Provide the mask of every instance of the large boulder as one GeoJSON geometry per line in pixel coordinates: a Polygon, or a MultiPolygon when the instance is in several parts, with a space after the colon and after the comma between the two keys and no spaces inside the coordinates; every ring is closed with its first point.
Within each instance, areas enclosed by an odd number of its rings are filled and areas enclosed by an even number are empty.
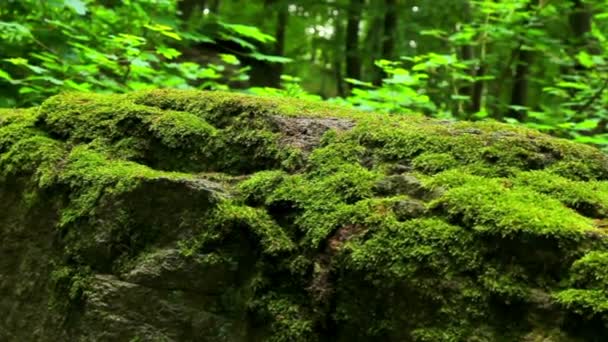
{"type": "Polygon", "coordinates": [[[556,139],[530,130],[493,122],[471,123],[432,120],[416,115],[401,116],[364,113],[327,104],[217,92],[158,90],[121,95],[67,94],[53,97],[34,109],[0,110],[0,341],[595,341],[605,341],[608,331],[608,157],[594,148],[556,139]]]}

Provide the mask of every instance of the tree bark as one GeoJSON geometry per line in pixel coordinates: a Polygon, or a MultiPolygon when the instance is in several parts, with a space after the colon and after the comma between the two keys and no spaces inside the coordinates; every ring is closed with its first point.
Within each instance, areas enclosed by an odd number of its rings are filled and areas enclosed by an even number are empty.
{"type": "MultiPolygon", "coordinates": [[[[395,49],[396,44],[395,33],[397,29],[397,0],[384,0],[384,14],[382,26],[383,27],[381,43],[381,58],[387,60],[394,60],[396,56],[395,49]]],[[[381,85],[383,79],[387,77],[386,73],[380,71],[375,76],[372,83],[378,86],[381,85]]]]}
{"type": "Polygon", "coordinates": [[[397,0],[385,0],[385,11],[383,36],[382,53],[382,58],[389,60],[395,59],[395,34],[397,27],[397,0]]]}
{"type": "MultiPolygon", "coordinates": [[[[483,102],[484,82],[483,80],[477,80],[473,85],[472,89],[471,98],[471,104],[469,110],[470,113],[476,113],[480,111],[482,107],[483,102]]],[[[485,67],[481,64],[477,69],[475,73],[476,76],[479,77],[483,76],[485,72],[485,67]]]]}
{"type": "Polygon", "coordinates": [[[350,4],[348,10],[348,15],[346,33],[345,49],[346,57],[345,61],[346,63],[346,78],[361,79],[361,60],[359,48],[359,28],[364,0],[350,0],[350,4]]]}
{"type": "MultiPolygon", "coordinates": [[[[570,27],[572,34],[571,43],[574,48],[572,52],[576,53],[582,50],[586,51],[592,54],[601,54],[601,49],[597,41],[591,37],[588,36],[591,31],[593,14],[591,8],[581,0],[572,0],[573,5],[573,9],[569,16],[570,27]]],[[[582,65],[577,64],[576,69],[578,70],[585,69],[582,65]]]]}
{"type": "Polygon", "coordinates": [[[177,7],[179,11],[179,15],[180,19],[184,20],[188,20],[192,15],[197,7],[199,10],[203,10],[206,6],[206,0],[179,0],[177,3],[177,7]]]}
{"type": "MultiPolygon", "coordinates": [[[[474,93],[474,85],[475,84],[471,83],[458,89],[458,93],[464,96],[468,96],[469,100],[469,104],[468,108],[471,112],[470,114],[474,113],[478,111],[472,111],[473,107],[479,108],[481,102],[479,101],[479,105],[475,106],[472,104],[475,96],[474,93]]],[[[465,44],[460,47],[460,59],[464,62],[471,62],[475,56],[473,46],[469,44],[465,44]]],[[[471,8],[469,2],[465,1],[464,5],[463,14],[463,20],[468,24],[472,22],[471,8]]],[[[469,113],[467,113],[466,107],[461,101],[458,105],[457,112],[460,115],[467,117],[469,113]]],[[[471,71],[468,72],[470,77],[475,77],[476,73],[476,69],[468,69],[471,71]]]]}
{"type": "Polygon", "coordinates": [[[217,14],[215,15],[219,14],[220,4],[221,6],[221,1],[219,0],[211,0],[208,6],[210,13],[217,14]]]}
{"type": "MultiPolygon", "coordinates": [[[[520,47],[518,53],[511,95],[510,106],[523,107],[527,106],[528,101],[529,77],[529,72],[533,59],[533,52],[520,47]]],[[[519,108],[509,108],[509,116],[516,119],[521,122],[525,121],[527,118],[527,111],[519,108]]]]}
{"type": "MultiPolygon", "coordinates": [[[[288,3],[284,0],[266,0],[265,5],[265,11],[268,13],[276,12],[276,19],[275,42],[274,47],[261,47],[260,50],[264,53],[273,54],[279,56],[283,56],[285,52],[285,45],[286,33],[288,22],[288,3]]],[[[271,63],[264,61],[252,60],[252,69],[250,73],[250,81],[252,85],[280,88],[281,84],[281,75],[283,72],[283,64],[279,63],[271,63]]]]}
{"type": "Polygon", "coordinates": [[[591,24],[592,14],[590,10],[586,4],[581,0],[573,0],[573,10],[569,16],[569,20],[572,32],[575,38],[584,38],[585,34],[591,31],[591,24]]]}

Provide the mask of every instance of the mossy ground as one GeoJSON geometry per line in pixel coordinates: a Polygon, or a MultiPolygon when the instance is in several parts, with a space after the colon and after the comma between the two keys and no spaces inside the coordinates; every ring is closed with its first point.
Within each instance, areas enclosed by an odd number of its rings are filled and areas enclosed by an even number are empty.
{"type": "MultiPolygon", "coordinates": [[[[237,281],[227,292],[256,328],[249,338],[274,341],[337,340],[454,341],[601,341],[608,333],[608,239],[608,157],[594,148],[552,138],[530,130],[492,122],[472,123],[437,121],[418,116],[396,116],[364,113],[318,103],[216,92],[158,90],[122,95],[67,94],[53,97],[35,109],[0,111],[0,187],[6,189],[17,180],[25,182],[20,194],[27,208],[40,192],[55,195],[57,238],[62,249],[54,257],[56,291],[67,291],[66,300],[87,295],[87,277],[96,273],[126,274],[134,263],[167,244],[178,246],[185,257],[209,256],[202,259],[247,269],[238,272],[237,281]],[[276,117],[336,118],[354,123],[351,130],[327,130],[311,152],[287,144],[276,117]]],[[[8,235],[7,220],[1,226],[8,235]]]]}

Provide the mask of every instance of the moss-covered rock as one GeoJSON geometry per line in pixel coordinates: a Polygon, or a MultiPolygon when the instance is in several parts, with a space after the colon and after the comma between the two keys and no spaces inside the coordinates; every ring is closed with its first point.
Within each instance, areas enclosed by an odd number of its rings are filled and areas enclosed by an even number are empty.
{"type": "Polygon", "coordinates": [[[54,97],[34,109],[0,111],[0,308],[0,341],[440,341],[604,341],[608,332],[608,157],[595,149],[504,124],[437,121],[418,116],[397,116],[363,113],[326,104],[216,92],[158,90],[120,95],[67,94],[54,97]]]}

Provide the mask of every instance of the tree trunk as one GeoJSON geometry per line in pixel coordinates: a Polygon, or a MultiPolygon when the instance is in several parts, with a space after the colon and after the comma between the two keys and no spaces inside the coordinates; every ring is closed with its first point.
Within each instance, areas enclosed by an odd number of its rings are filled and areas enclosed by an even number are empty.
{"type": "MultiPolygon", "coordinates": [[[[395,60],[395,35],[397,28],[397,0],[384,0],[384,5],[385,9],[383,21],[382,43],[381,50],[381,58],[388,60],[395,60]]],[[[381,85],[382,79],[388,76],[382,71],[375,76],[373,83],[376,85],[381,85]]]]}
{"type": "MultiPolygon", "coordinates": [[[[474,106],[472,103],[475,96],[474,93],[474,83],[470,83],[458,89],[459,96],[460,95],[469,97],[469,104],[468,109],[472,111],[473,107],[479,108],[481,102],[479,101],[479,105],[474,106]]],[[[473,45],[467,44],[461,46],[459,50],[460,54],[460,60],[466,63],[468,62],[470,63],[475,57],[473,45]]],[[[469,2],[465,1],[464,5],[463,14],[463,20],[469,25],[472,21],[471,8],[469,2]]],[[[461,116],[469,117],[464,104],[461,102],[459,102],[456,112],[461,116]]],[[[468,73],[470,77],[475,77],[476,71],[471,65],[468,73]]]]}
{"type": "Polygon", "coordinates": [[[359,47],[359,27],[364,0],[350,0],[350,4],[348,10],[348,19],[347,21],[345,49],[346,55],[346,78],[361,79],[361,61],[359,47]]]}
{"type": "MultiPolygon", "coordinates": [[[[288,21],[289,12],[288,11],[288,5],[285,1],[281,1],[277,10],[277,24],[275,34],[275,45],[274,54],[278,56],[283,56],[285,53],[285,46],[286,32],[288,21]]],[[[280,76],[283,72],[283,64],[279,63],[276,63],[275,71],[280,82],[280,76]]]]}
{"type": "MultiPolygon", "coordinates": [[[[373,10],[369,12],[374,15],[368,20],[370,20],[364,40],[365,52],[362,54],[367,57],[363,60],[363,65],[362,76],[363,80],[370,81],[374,84],[379,85],[381,84],[382,76],[381,72],[375,64],[375,61],[382,58],[383,37],[384,33],[378,29],[384,27],[384,19],[385,15],[384,11],[373,10]]],[[[379,5],[384,2],[384,0],[372,0],[367,6],[375,8],[379,5]]]]}
{"type": "MultiPolygon", "coordinates": [[[[574,48],[573,53],[583,50],[593,54],[601,54],[601,49],[597,41],[591,37],[587,37],[591,31],[593,14],[590,7],[581,0],[573,0],[573,9],[569,16],[570,27],[572,34],[571,43],[574,48]]],[[[579,70],[584,69],[584,67],[577,64],[576,69],[579,70]]]]}
{"type": "MultiPolygon", "coordinates": [[[[528,83],[530,66],[533,60],[533,52],[520,47],[518,54],[515,73],[511,94],[510,106],[523,107],[527,106],[529,82],[528,83]]],[[[527,118],[527,110],[516,108],[509,108],[509,116],[516,119],[521,122],[525,121],[527,118]]]]}
{"type": "MultiPolygon", "coordinates": [[[[286,32],[288,21],[288,5],[286,1],[282,0],[267,0],[265,3],[265,12],[268,13],[276,12],[276,19],[275,42],[274,46],[270,47],[265,46],[258,49],[265,54],[273,54],[279,56],[284,56],[286,32]]],[[[271,63],[264,61],[252,60],[251,64],[252,68],[250,75],[250,81],[251,85],[278,88],[282,85],[280,77],[283,72],[283,64],[279,63],[271,63]]]]}
{"type": "Polygon", "coordinates": [[[334,37],[333,36],[335,49],[329,49],[325,48],[321,50],[321,65],[325,65],[328,63],[332,64],[336,85],[336,92],[338,96],[345,97],[347,94],[344,78],[344,73],[343,69],[344,65],[344,56],[345,54],[343,42],[345,38],[344,29],[344,21],[340,19],[343,18],[343,13],[341,9],[337,9],[339,14],[335,16],[334,37]]]}
{"type": "MultiPolygon", "coordinates": [[[[480,111],[482,107],[483,102],[484,82],[483,80],[477,80],[473,85],[472,89],[471,98],[471,104],[469,108],[469,113],[476,113],[480,111]]],[[[477,69],[475,73],[476,76],[479,77],[483,76],[485,72],[485,67],[481,64],[477,69]]]]}
{"type": "Polygon", "coordinates": [[[382,58],[389,60],[393,60],[395,57],[395,34],[397,27],[397,0],[385,0],[385,9],[384,26],[383,35],[382,54],[382,58]]]}
{"type": "Polygon", "coordinates": [[[197,8],[202,11],[206,6],[206,0],[179,0],[177,3],[177,7],[179,11],[179,15],[180,19],[184,20],[188,20],[192,15],[195,11],[196,7],[197,8]]]}
{"type": "Polygon", "coordinates": [[[575,38],[584,38],[585,34],[591,31],[591,24],[592,14],[588,7],[582,0],[573,0],[573,10],[569,16],[569,20],[572,32],[575,38]]]}
{"type": "Polygon", "coordinates": [[[217,14],[215,15],[219,14],[220,4],[221,6],[221,1],[219,0],[212,0],[210,4],[209,5],[209,9],[210,13],[217,14]]]}

